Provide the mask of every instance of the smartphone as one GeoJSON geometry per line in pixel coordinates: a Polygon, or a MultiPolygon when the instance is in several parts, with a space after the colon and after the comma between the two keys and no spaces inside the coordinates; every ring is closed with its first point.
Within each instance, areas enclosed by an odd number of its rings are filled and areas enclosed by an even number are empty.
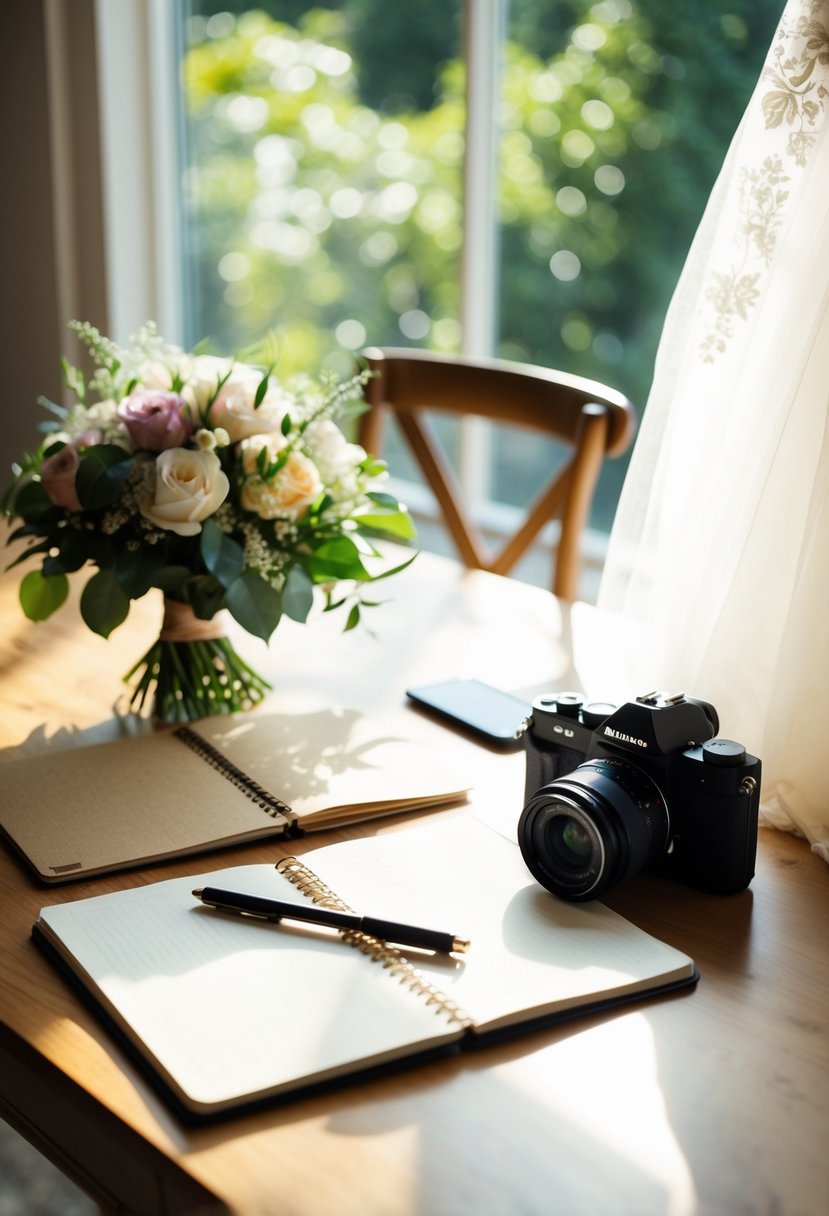
{"type": "Polygon", "coordinates": [[[517,748],[520,744],[521,727],[532,710],[531,703],[475,679],[452,679],[409,689],[405,692],[415,706],[436,716],[446,724],[465,729],[489,744],[504,749],[517,748]]]}

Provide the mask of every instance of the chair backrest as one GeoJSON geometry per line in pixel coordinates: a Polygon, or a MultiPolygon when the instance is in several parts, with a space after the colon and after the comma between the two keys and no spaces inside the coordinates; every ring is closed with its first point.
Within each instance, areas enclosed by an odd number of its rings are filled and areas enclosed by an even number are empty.
{"type": "Polygon", "coordinates": [[[581,536],[588,517],[603,457],[620,455],[631,444],[636,418],[632,404],[623,394],[596,382],[539,367],[500,360],[486,360],[451,357],[414,349],[370,348],[362,353],[375,375],[365,390],[369,409],[361,418],[359,442],[374,454],[381,454],[383,415],[393,412],[422,472],[437,499],[445,525],[452,536],[462,561],[468,566],[508,574],[550,519],[561,519],[551,588],[560,598],[575,599],[579,576],[581,536]],[[523,523],[495,556],[491,555],[465,504],[457,473],[424,415],[429,411],[477,417],[543,432],[567,446],[568,460],[557,469],[528,509],[523,523]]]}

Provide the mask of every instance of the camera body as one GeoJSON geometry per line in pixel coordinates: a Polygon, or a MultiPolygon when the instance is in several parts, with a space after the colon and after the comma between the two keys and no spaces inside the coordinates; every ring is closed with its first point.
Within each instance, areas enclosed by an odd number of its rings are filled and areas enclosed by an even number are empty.
{"type": "Polygon", "coordinates": [[[592,899],[617,882],[640,871],[653,872],[713,893],[737,892],[748,886],[754,873],[762,762],[737,742],[717,737],[719,722],[713,705],[684,695],[651,692],[617,707],[607,703],[584,703],[578,693],[549,694],[535,700],[523,739],[526,755],[525,806],[519,823],[518,841],[528,867],[539,882],[565,899],[592,899]]]}

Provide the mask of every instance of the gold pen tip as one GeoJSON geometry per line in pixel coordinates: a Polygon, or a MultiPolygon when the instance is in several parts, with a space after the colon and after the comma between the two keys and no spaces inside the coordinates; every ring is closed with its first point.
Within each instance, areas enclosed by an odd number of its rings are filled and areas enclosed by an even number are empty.
{"type": "Polygon", "coordinates": [[[201,899],[203,892],[203,888],[193,889],[191,893],[195,898],[201,899]]]}
{"type": "Polygon", "coordinates": [[[452,952],[465,953],[470,949],[471,943],[470,939],[456,938],[453,939],[452,952]]]}

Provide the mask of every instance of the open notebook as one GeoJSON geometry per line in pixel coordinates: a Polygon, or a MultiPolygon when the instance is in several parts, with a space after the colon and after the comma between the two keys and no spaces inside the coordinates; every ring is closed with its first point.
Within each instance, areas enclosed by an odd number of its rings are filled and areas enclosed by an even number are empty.
{"type": "Polygon", "coordinates": [[[632,999],[695,982],[692,959],[642,931],[601,904],[567,904],[541,889],[528,874],[516,845],[480,821],[463,816],[313,850],[282,872],[270,865],[241,866],[42,909],[33,933],[137,1051],[179,1110],[196,1117],[209,1116],[423,1052],[632,999]],[[364,935],[242,918],[206,908],[193,899],[192,888],[213,885],[283,899],[336,899],[338,905],[471,938],[469,953],[459,956],[401,950],[364,935]]]}
{"type": "Polygon", "coordinates": [[[243,714],[204,720],[167,732],[21,758],[0,764],[0,831],[46,883],[60,882],[266,837],[318,830],[413,808],[461,800],[470,784],[429,749],[410,740],[411,722],[405,711],[376,719],[346,708],[311,713],[243,714]]]}

